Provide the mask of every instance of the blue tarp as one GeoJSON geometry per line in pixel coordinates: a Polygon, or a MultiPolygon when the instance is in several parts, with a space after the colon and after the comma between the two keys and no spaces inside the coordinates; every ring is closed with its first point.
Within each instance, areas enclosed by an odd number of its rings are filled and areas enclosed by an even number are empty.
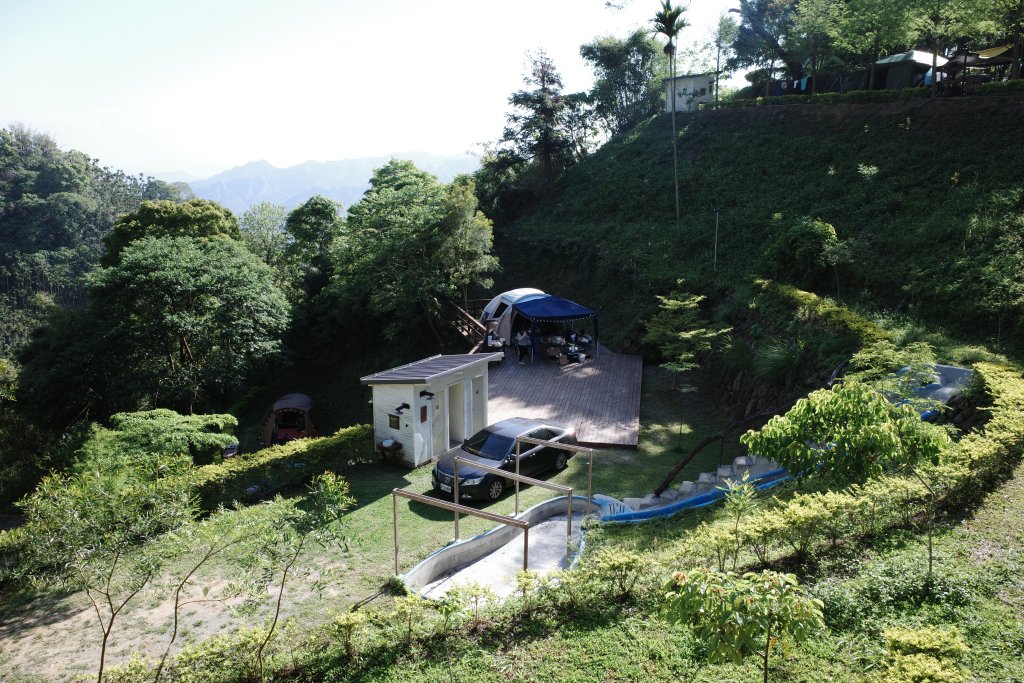
{"type": "Polygon", "coordinates": [[[534,322],[566,321],[589,318],[598,314],[592,310],[574,302],[560,297],[550,295],[545,297],[514,304],[513,309],[520,314],[534,322]]]}

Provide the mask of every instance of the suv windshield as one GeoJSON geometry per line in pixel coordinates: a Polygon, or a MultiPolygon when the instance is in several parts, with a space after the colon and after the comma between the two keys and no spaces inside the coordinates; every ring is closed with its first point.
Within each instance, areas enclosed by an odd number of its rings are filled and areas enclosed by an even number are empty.
{"type": "Polygon", "coordinates": [[[514,444],[514,439],[491,432],[485,429],[471,437],[463,445],[463,449],[473,454],[494,460],[503,460],[511,451],[514,444]]]}

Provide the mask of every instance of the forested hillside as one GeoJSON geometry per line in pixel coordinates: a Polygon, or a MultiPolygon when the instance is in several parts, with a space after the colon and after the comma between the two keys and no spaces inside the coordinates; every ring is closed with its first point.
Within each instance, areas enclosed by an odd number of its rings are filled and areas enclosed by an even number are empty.
{"type": "Polygon", "coordinates": [[[97,160],[80,151],[60,149],[56,141],[46,135],[13,125],[9,131],[0,129],[0,320],[0,358],[7,357],[25,341],[30,331],[41,322],[49,306],[74,307],[83,301],[83,275],[97,263],[102,248],[101,238],[112,226],[117,217],[137,208],[143,200],[176,199],[188,188],[180,184],[170,184],[101,166],[97,160]]]}
{"type": "Polygon", "coordinates": [[[1024,169],[1019,153],[1024,144],[1020,120],[1024,97],[1005,96],[943,100],[908,100],[872,104],[800,105],[723,110],[678,117],[681,225],[675,226],[669,117],[660,115],[617,137],[565,173],[547,197],[526,217],[497,227],[497,247],[504,266],[503,286],[535,286],[573,297],[602,309],[602,338],[612,341],[632,340],[657,303],[653,295],[667,292],[683,277],[691,289],[721,295],[760,274],[865,308],[900,307],[1004,344],[1020,331],[1024,273],[1024,169]],[[714,261],[715,207],[721,209],[716,268],[714,261]]]}

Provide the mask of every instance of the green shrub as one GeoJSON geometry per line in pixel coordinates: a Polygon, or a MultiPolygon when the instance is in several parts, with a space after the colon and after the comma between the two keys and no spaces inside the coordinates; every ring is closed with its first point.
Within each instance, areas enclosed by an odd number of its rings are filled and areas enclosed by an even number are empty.
{"type": "Polygon", "coordinates": [[[952,628],[923,627],[914,629],[896,627],[884,630],[883,634],[890,652],[904,655],[923,654],[940,659],[948,659],[959,660],[970,651],[958,629],[952,628]]]}
{"type": "Polygon", "coordinates": [[[251,454],[243,454],[219,463],[196,468],[188,475],[199,496],[201,506],[208,510],[215,509],[218,505],[258,497],[281,487],[300,483],[327,470],[339,471],[354,464],[371,461],[373,457],[372,428],[366,424],[341,429],[331,436],[297,440],[264,449],[251,454]]]}
{"type": "Polygon", "coordinates": [[[759,279],[753,283],[759,291],[759,302],[796,309],[798,318],[832,333],[850,337],[856,340],[858,348],[888,338],[887,332],[881,327],[864,317],[846,308],[810,293],[789,285],[780,284],[767,280],[759,279]]]}
{"type": "MultiPolygon", "coordinates": [[[[828,92],[812,95],[789,95],[749,98],[740,98],[721,103],[719,108],[739,108],[757,106],[774,106],[794,104],[809,104],[880,103],[922,98],[930,96],[929,88],[916,87],[914,88],[874,90],[856,90],[843,93],[828,92]]],[[[1001,92],[1016,91],[1016,87],[991,90],[1001,92]]],[[[991,92],[983,89],[988,86],[979,86],[976,92],[991,92]]]]}
{"type": "Polygon", "coordinates": [[[226,683],[254,678],[255,664],[254,653],[267,635],[263,628],[244,628],[232,634],[217,636],[186,647],[176,656],[165,671],[164,679],[170,683],[226,683]]]}
{"type": "Polygon", "coordinates": [[[803,362],[806,345],[800,338],[791,340],[773,340],[763,345],[757,349],[753,362],[753,372],[756,377],[778,387],[789,389],[798,379],[803,362]]]}
{"type": "Polygon", "coordinates": [[[974,366],[974,391],[988,417],[983,430],[974,431],[963,438],[944,454],[941,463],[931,473],[932,480],[941,482],[944,490],[943,503],[947,506],[956,508],[971,505],[995,481],[1009,473],[1024,453],[1024,380],[1019,369],[1011,366],[992,363],[979,363],[974,366]]]}
{"type": "Polygon", "coordinates": [[[899,628],[886,629],[883,633],[891,658],[886,680],[901,683],[959,683],[967,679],[965,673],[957,662],[970,651],[957,628],[922,627],[917,629],[899,628]]]}
{"type": "Polygon", "coordinates": [[[975,88],[975,94],[999,94],[1020,92],[1024,92],[1024,79],[1012,80],[993,82],[980,85],[975,88]]]}
{"type": "Polygon", "coordinates": [[[915,654],[913,655],[894,655],[889,668],[885,673],[883,680],[887,683],[963,683],[967,679],[961,667],[955,663],[945,662],[926,655],[915,654]]]}

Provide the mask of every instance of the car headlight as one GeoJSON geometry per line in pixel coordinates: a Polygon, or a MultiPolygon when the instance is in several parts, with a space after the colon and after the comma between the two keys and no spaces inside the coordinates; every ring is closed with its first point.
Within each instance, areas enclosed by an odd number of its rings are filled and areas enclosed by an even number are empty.
{"type": "Polygon", "coordinates": [[[484,477],[472,479],[466,479],[462,480],[461,485],[467,485],[472,486],[479,485],[483,481],[484,477]]]}

